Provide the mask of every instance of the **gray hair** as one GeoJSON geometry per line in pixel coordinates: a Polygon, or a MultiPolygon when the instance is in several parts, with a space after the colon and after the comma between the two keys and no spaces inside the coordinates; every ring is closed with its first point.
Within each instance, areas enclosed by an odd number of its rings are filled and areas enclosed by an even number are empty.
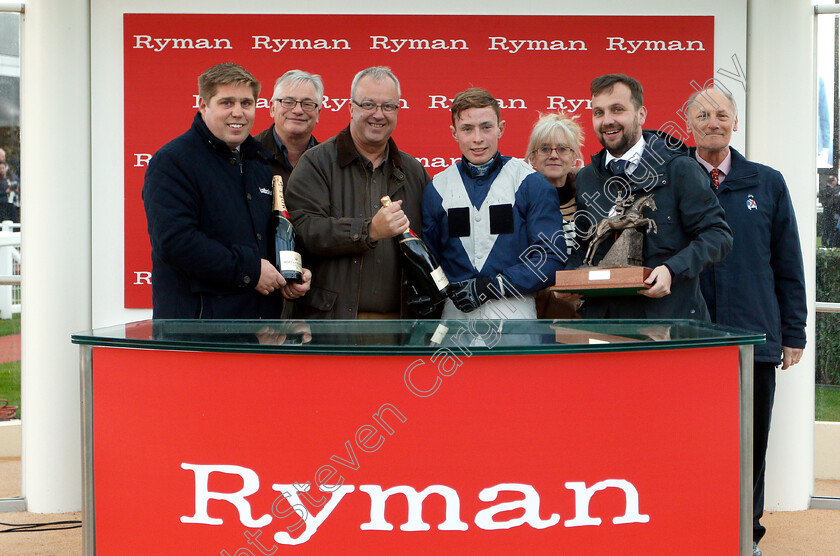
{"type": "Polygon", "coordinates": [[[276,80],[274,87],[274,98],[277,98],[277,92],[281,87],[302,85],[305,84],[310,84],[314,87],[316,95],[316,101],[320,106],[323,102],[324,85],[321,77],[317,74],[312,74],[302,70],[294,69],[288,71],[276,80]]]}
{"type": "Polygon", "coordinates": [[[542,115],[533,128],[529,141],[526,153],[525,160],[531,162],[534,154],[542,145],[559,142],[573,149],[576,156],[580,155],[583,139],[583,132],[578,123],[564,112],[542,115]]]}
{"type": "MultiPolygon", "coordinates": [[[[707,91],[713,90],[722,94],[731,104],[733,112],[733,117],[737,117],[738,113],[736,102],[731,92],[727,89],[721,86],[713,86],[697,91],[695,91],[688,99],[685,106],[685,115],[688,116],[688,111],[695,103],[697,97],[703,95],[704,99],[708,96],[703,94],[707,91]]],[[[713,99],[709,99],[709,101],[714,103],[713,99]]]]}
{"type": "Polygon", "coordinates": [[[376,66],[365,69],[356,74],[352,82],[351,89],[351,99],[355,100],[355,95],[358,83],[363,77],[371,77],[375,82],[380,82],[388,78],[392,80],[396,87],[398,100],[401,96],[400,83],[389,67],[381,66],[376,66]]]}

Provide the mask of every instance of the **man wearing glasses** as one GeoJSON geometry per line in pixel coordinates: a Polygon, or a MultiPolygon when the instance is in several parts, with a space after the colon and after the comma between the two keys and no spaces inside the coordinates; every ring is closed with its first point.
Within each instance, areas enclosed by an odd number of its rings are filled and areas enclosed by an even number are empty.
{"type": "Polygon", "coordinates": [[[406,313],[405,296],[402,287],[399,246],[393,238],[413,225],[418,231],[421,223],[420,202],[423,188],[430,178],[421,164],[413,157],[399,150],[391,136],[396,126],[400,100],[399,82],[389,68],[372,67],[359,72],[351,84],[350,125],[335,136],[305,152],[295,167],[286,191],[286,200],[299,241],[299,248],[306,266],[313,269],[313,282],[310,292],[296,301],[293,315],[302,318],[398,318],[406,313]],[[380,199],[387,194],[393,202],[388,208],[381,206],[380,199]]]}
{"type": "Polygon", "coordinates": [[[305,151],[318,143],[313,134],[314,127],[318,122],[323,99],[323,83],[319,75],[314,75],[304,71],[295,69],[287,72],[277,79],[269,109],[274,124],[254,137],[273,155],[270,164],[273,174],[281,176],[286,184],[293,169],[305,151]]]}

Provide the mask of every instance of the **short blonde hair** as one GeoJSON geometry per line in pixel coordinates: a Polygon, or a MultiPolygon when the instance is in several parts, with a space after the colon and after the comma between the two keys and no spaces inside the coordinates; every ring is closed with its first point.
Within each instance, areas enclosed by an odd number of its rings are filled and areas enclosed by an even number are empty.
{"type": "Polygon", "coordinates": [[[564,144],[573,149],[576,158],[580,155],[583,142],[583,132],[580,126],[574,121],[578,116],[570,117],[564,112],[542,115],[534,126],[529,141],[525,157],[525,161],[532,162],[534,153],[543,145],[550,144],[564,144]]]}

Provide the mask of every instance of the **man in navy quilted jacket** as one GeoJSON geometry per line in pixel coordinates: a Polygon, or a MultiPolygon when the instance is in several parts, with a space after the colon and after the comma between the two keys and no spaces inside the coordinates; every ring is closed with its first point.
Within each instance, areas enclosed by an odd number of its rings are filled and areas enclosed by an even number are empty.
{"type": "Polygon", "coordinates": [[[736,105],[730,94],[722,89],[710,88],[696,93],[689,98],[686,114],[697,145],[691,154],[709,175],[709,183],[725,212],[726,219],[733,232],[733,248],[727,258],[706,268],[701,275],[701,289],[713,322],[765,333],[767,342],[754,348],[754,454],[753,458],[754,554],[760,554],[757,544],[766,531],[759,521],[763,513],[764,495],[765,459],[774,397],[777,365],[784,370],[800,361],[806,341],[805,330],[807,313],[803,263],[795,215],[787,187],[781,173],[767,166],[749,161],[729,145],[732,133],[738,126],[736,105]]]}

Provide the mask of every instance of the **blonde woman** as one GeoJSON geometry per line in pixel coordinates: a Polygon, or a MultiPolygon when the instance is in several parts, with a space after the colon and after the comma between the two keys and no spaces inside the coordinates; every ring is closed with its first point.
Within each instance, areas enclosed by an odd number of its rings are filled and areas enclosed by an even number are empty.
{"type": "MultiPolygon", "coordinates": [[[[525,159],[538,171],[543,174],[556,189],[559,199],[568,252],[571,253],[575,231],[573,218],[576,208],[575,198],[574,175],[582,164],[581,153],[583,134],[581,127],[567,114],[561,112],[542,116],[536,123],[531,134],[525,159]]],[[[562,294],[562,298],[553,297],[548,290],[542,290],[537,297],[537,308],[538,318],[579,318],[576,311],[580,304],[580,296],[572,294],[562,294]]]]}

